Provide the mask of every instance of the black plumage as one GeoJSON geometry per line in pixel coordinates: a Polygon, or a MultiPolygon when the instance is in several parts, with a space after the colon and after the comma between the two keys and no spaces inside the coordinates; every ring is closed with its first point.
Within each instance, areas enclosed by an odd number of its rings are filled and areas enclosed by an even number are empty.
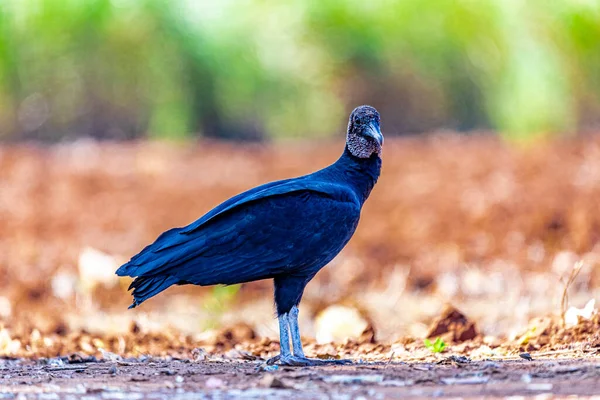
{"type": "Polygon", "coordinates": [[[322,364],[322,360],[311,360],[304,357],[297,323],[298,305],[305,287],[315,274],[338,254],[351,238],[359,222],[361,208],[368,197],[380,174],[383,138],[379,126],[379,114],[371,106],[362,106],[355,109],[350,116],[345,149],[341,157],[332,165],[309,175],[265,184],[240,194],[224,202],[190,225],[165,231],[151,244],[117,270],[117,275],[136,277],[130,287],[134,298],[133,307],[175,284],[213,285],[218,284],[228,285],[273,278],[275,287],[275,302],[280,323],[281,355],[277,358],[281,363],[291,365],[307,365],[322,364]],[[290,328],[294,350],[292,356],[289,346],[290,328]]]}

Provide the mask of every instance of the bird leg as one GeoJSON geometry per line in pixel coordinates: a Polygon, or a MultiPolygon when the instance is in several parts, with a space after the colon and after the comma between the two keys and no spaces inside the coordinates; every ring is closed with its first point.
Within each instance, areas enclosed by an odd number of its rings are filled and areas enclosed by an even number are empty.
{"type": "Polygon", "coordinates": [[[278,316],[280,339],[280,354],[266,361],[269,366],[283,359],[286,359],[292,356],[290,349],[289,334],[289,325],[287,317],[287,314],[283,314],[278,316]]]}
{"type": "Polygon", "coordinates": [[[316,366],[338,364],[347,364],[352,362],[351,360],[335,359],[322,360],[320,359],[312,359],[305,357],[303,350],[299,329],[298,318],[299,311],[297,306],[293,306],[289,313],[284,314],[279,317],[280,335],[280,355],[267,360],[267,364],[273,364],[278,362],[282,365],[293,366],[316,366]],[[293,347],[293,356],[290,351],[289,340],[289,331],[291,331],[291,336],[293,347]]]}
{"type": "Polygon", "coordinates": [[[293,347],[293,352],[294,356],[305,358],[305,353],[304,355],[299,328],[298,317],[299,311],[298,306],[293,306],[289,313],[287,317],[290,328],[293,347]]]}

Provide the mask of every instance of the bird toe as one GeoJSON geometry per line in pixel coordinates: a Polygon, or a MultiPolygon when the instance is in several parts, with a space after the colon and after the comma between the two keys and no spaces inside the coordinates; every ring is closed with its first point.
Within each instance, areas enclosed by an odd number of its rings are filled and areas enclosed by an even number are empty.
{"type": "Polygon", "coordinates": [[[266,361],[266,364],[269,365],[273,365],[280,361],[280,355],[278,355],[276,356],[271,358],[266,361]]]}
{"type": "Polygon", "coordinates": [[[300,367],[318,366],[335,365],[345,365],[353,363],[351,360],[343,359],[315,359],[303,357],[293,356],[284,357],[278,356],[267,361],[268,365],[270,361],[272,364],[277,362],[281,365],[300,367]],[[277,358],[277,360],[273,359],[277,358]]]}

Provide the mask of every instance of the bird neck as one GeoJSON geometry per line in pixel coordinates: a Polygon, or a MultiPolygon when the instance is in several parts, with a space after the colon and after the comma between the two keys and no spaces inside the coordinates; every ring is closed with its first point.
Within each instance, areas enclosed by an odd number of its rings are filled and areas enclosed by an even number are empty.
{"type": "Polygon", "coordinates": [[[343,172],[337,176],[342,176],[347,183],[352,186],[362,203],[365,202],[378,179],[380,174],[382,161],[377,153],[372,154],[369,158],[363,158],[355,157],[346,147],[341,157],[331,166],[337,171],[343,172]]]}

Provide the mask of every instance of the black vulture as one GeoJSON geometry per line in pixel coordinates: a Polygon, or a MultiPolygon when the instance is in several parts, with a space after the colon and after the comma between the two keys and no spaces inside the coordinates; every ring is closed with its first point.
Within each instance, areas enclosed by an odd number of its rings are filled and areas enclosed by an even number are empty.
{"type": "Polygon", "coordinates": [[[351,113],[347,129],[346,144],[342,155],[335,163],[312,174],[265,184],[242,193],[224,202],[188,226],[168,230],[116,271],[117,275],[135,277],[130,287],[134,300],[130,308],[135,307],[173,285],[230,285],[265,279],[274,279],[274,294],[280,332],[280,355],[269,361],[286,365],[305,366],[341,362],[346,360],[315,360],[306,358],[303,351],[298,324],[298,307],[306,284],[344,248],[356,230],[362,207],[380,175],[383,138],[380,128],[380,115],[374,107],[364,105],[356,108],[351,113]],[[293,354],[290,348],[290,334],[293,348],[293,354]]]}

